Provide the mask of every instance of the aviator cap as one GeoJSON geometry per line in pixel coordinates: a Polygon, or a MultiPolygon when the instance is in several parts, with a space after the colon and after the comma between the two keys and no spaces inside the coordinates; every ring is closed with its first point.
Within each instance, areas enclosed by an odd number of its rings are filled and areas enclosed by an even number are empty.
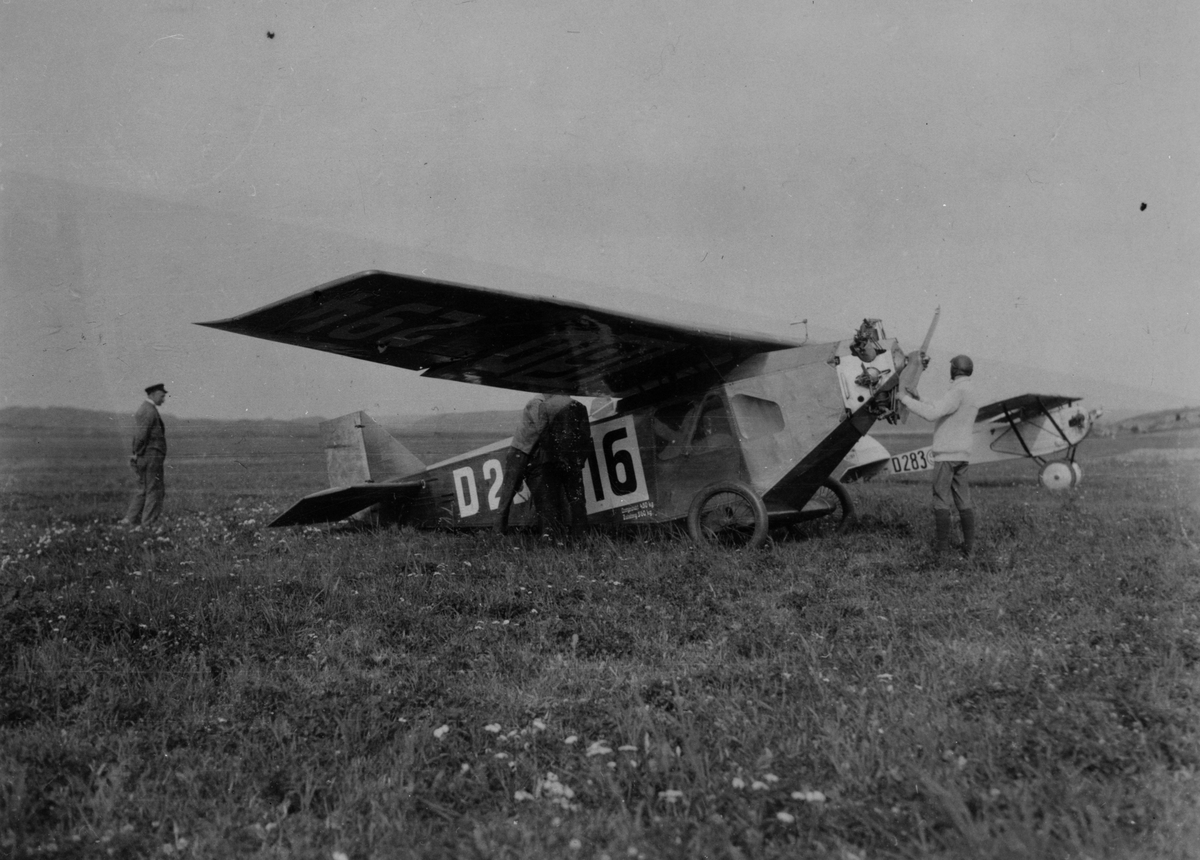
{"type": "Polygon", "coordinates": [[[950,366],[952,371],[957,371],[958,375],[972,376],[973,370],[973,362],[968,356],[960,354],[951,359],[950,366]]]}
{"type": "Polygon", "coordinates": [[[167,393],[164,384],[160,383],[155,384],[145,388],[145,393],[148,395],[152,394],[157,391],[162,391],[164,394],[167,393]]]}

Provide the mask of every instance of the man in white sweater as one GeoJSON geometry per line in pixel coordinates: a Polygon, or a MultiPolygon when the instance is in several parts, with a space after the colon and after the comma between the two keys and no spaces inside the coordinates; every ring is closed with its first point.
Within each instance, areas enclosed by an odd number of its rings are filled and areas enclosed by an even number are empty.
{"type": "Polygon", "coordinates": [[[899,398],[902,403],[919,416],[935,423],[932,452],[935,463],[933,478],[933,507],[935,523],[934,553],[939,556],[949,549],[951,499],[959,513],[964,539],[962,551],[969,558],[974,550],[976,519],[970,492],[968,472],[972,436],[979,405],[972,381],[973,361],[965,355],[957,355],[950,362],[951,385],[946,394],[936,401],[928,403],[920,400],[914,391],[907,389],[899,398]]]}

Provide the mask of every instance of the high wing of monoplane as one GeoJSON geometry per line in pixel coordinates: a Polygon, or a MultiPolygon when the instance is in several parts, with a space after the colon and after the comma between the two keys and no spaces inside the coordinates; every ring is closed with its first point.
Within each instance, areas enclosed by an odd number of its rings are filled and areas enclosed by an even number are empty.
{"type": "Polygon", "coordinates": [[[539,298],[421,277],[369,271],[331,282],[237,317],[200,325],[422,372],[424,376],[523,391],[557,390],[579,396],[633,397],[667,385],[716,379],[750,355],[799,345],[766,336],[680,326],[554,299],[539,298]]]}
{"type": "MultiPolygon", "coordinates": [[[[1076,448],[1090,432],[1101,410],[1087,410],[1077,404],[1081,398],[1067,396],[1027,393],[992,402],[979,409],[973,434],[970,464],[985,464],[1021,458],[1031,459],[1041,467],[1039,475],[1042,484],[1051,490],[1070,489],[1082,479],[1082,468],[1075,462],[1076,448]],[[1065,452],[1065,459],[1048,459],[1065,452]]],[[[865,436],[847,458],[845,471],[840,475],[843,482],[868,479],[880,474],[907,474],[933,470],[932,445],[890,455],[876,439],[865,436]]]]}

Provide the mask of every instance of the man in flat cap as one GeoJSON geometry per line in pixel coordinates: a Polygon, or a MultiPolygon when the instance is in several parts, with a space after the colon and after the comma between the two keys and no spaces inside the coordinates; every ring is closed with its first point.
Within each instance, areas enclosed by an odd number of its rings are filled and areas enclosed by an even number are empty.
{"type": "Polygon", "coordinates": [[[151,525],[159,519],[165,494],[164,465],[166,453],[165,427],[158,408],[165,400],[167,393],[164,385],[160,383],[145,388],[146,397],[135,413],[130,465],[135,475],[135,489],[125,516],[121,522],[127,525],[151,525]]]}
{"type": "Polygon", "coordinates": [[[920,400],[914,391],[907,389],[898,400],[919,416],[935,423],[931,454],[935,463],[933,479],[933,509],[935,521],[934,554],[940,556],[948,550],[951,521],[951,500],[958,510],[963,534],[962,554],[970,558],[974,549],[976,524],[975,510],[971,499],[968,473],[969,459],[974,427],[979,407],[972,380],[973,362],[967,355],[957,355],[950,362],[951,385],[945,395],[937,401],[927,403],[920,400]]]}

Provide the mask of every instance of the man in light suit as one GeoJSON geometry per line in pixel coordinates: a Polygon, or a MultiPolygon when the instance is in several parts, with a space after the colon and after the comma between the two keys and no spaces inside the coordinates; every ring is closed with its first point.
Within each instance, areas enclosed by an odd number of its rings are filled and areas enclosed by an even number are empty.
{"type": "Polygon", "coordinates": [[[135,474],[136,486],[126,514],[121,523],[127,525],[150,525],[159,519],[165,494],[164,467],[166,452],[165,428],[158,410],[168,394],[162,383],[145,388],[146,399],[139,407],[134,416],[134,429],[130,465],[135,474]]]}
{"type": "Polygon", "coordinates": [[[920,401],[915,391],[907,390],[898,400],[919,416],[935,423],[932,450],[935,466],[933,478],[933,507],[935,523],[934,555],[941,556],[948,550],[951,525],[951,501],[958,510],[964,539],[961,552],[970,558],[974,551],[976,528],[976,515],[970,492],[968,469],[974,426],[980,404],[972,382],[973,362],[967,355],[957,355],[950,362],[951,386],[943,397],[933,402],[920,401]]]}

